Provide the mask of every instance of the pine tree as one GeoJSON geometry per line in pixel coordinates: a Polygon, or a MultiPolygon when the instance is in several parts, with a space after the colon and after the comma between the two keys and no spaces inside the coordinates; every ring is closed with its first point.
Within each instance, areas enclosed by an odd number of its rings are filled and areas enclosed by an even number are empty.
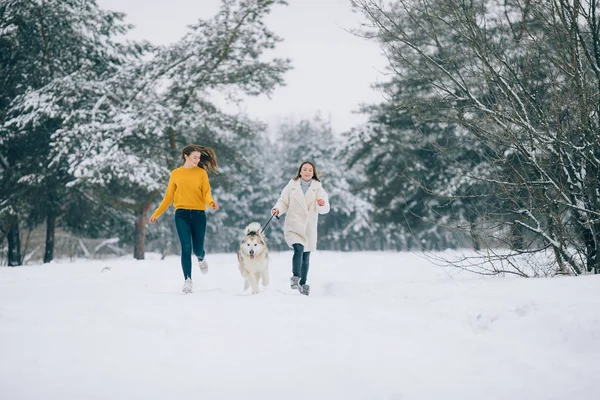
{"type": "Polygon", "coordinates": [[[60,79],[25,97],[19,110],[19,119],[10,123],[21,126],[27,123],[38,124],[50,116],[59,116],[63,126],[53,135],[52,160],[66,160],[69,173],[75,178],[70,184],[80,190],[91,190],[114,207],[129,210],[132,217],[134,234],[124,239],[134,243],[134,258],[144,258],[144,241],[148,210],[163,195],[170,169],[179,166],[179,150],[189,142],[214,147],[218,154],[233,154],[235,158],[246,151],[241,146],[245,139],[255,137],[261,126],[241,116],[226,114],[211,100],[213,92],[227,92],[232,96],[268,93],[283,82],[282,74],[289,69],[289,61],[276,58],[264,61],[263,53],[272,48],[280,40],[264,26],[263,20],[276,1],[241,1],[225,0],[215,18],[192,25],[188,34],[178,42],[164,47],[144,47],[148,52],[143,62],[139,57],[132,57],[117,70],[97,76],[83,70],[60,79]],[[35,110],[27,108],[26,104],[36,104],[35,110]]]}
{"type": "Polygon", "coordinates": [[[0,156],[2,168],[2,193],[0,213],[3,221],[9,221],[9,265],[21,264],[19,245],[19,221],[24,218],[31,227],[46,218],[47,231],[45,261],[50,261],[53,256],[53,240],[56,221],[62,213],[66,184],[70,178],[64,161],[53,158],[53,135],[62,125],[62,118],[51,111],[35,108],[49,99],[37,98],[38,91],[68,76],[85,71],[92,71],[97,75],[103,74],[122,62],[128,50],[125,46],[114,42],[113,38],[127,30],[128,26],[122,23],[123,14],[101,11],[94,1],[58,0],[32,1],[28,0],[12,0],[0,3],[0,74],[3,78],[0,89],[0,156]],[[21,114],[26,110],[31,114],[42,113],[36,118],[21,114]]]}
{"type": "MultiPolygon", "coordinates": [[[[354,4],[369,18],[374,28],[368,34],[379,41],[388,55],[395,80],[402,84],[420,81],[416,86],[403,86],[397,109],[412,113],[419,123],[434,121],[452,128],[458,141],[453,144],[473,152],[462,167],[459,163],[448,165],[449,193],[455,203],[469,206],[472,214],[481,220],[480,228],[486,231],[488,255],[499,245],[508,248],[507,256],[499,256],[511,266],[508,272],[534,276],[540,269],[529,272],[521,271],[512,260],[523,253],[549,254],[554,260],[553,273],[581,274],[586,271],[599,271],[598,244],[600,240],[600,225],[598,218],[599,156],[598,133],[600,117],[598,89],[600,80],[598,61],[600,39],[597,34],[598,9],[590,2],[528,2],[525,7],[521,2],[482,0],[467,3],[456,0],[397,0],[388,5],[358,0],[354,4]],[[460,191],[461,187],[476,189],[468,205],[460,191]]],[[[491,273],[507,272],[494,269],[491,273]]]]}

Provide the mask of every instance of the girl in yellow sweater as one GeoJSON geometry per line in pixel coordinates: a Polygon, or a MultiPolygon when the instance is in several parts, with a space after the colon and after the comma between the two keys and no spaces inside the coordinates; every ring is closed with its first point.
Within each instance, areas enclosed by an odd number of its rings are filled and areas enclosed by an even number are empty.
{"type": "Polygon", "coordinates": [[[191,262],[192,249],[198,260],[198,266],[203,274],[208,273],[208,265],[205,259],[204,243],[206,227],[206,206],[216,210],[220,207],[211,196],[211,190],[207,172],[211,171],[216,172],[218,166],[215,152],[212,148],[193,145],[187,145],[182,151],[182,166],[172,171],[164,198],[149,220],[151,224],[173,203],[176,210],[175,215],[175,222],[181,245],[181,263],[185,280],[183,288],[183,293],[191,293],[193,288],[191,276],[192,269],[191,262]]]}

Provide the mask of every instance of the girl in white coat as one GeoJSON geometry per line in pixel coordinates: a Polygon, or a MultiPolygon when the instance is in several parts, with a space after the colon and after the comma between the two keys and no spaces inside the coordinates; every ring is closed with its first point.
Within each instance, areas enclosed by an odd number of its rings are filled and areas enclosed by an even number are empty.
{"type": "Polygon", "coordinates": [[[330,209],[327,192],[323,189],[314,163],[309,161],[304,161],[300,166],[296,175],[284,188],[276,204],[272,210],[272,214],[276,216],[287,213],[284,226],[285,238],[287,243],[294,251],[292,262],[292,276],[290,280],[292,289],[298,289],[302,294],[309,295],[310,287],[306,283],[309,268],[310,252],[316,250],[318,214],[327,214],[330,209]]]}

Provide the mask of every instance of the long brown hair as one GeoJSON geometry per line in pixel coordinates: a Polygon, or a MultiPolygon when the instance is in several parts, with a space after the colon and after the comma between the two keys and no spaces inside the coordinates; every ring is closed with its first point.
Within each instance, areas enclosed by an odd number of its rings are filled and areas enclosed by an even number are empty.
{"type": "Polygon", "coordinates": [[[212,171],[213,172],[218,173],[217,169],[218,167],[217,159],[215,151],[209,147],[201,146],[190,144],[183,148],[182,152],[181,157],[184,163],[186,159],[185,156],[190,156],[192,152],[196,151],[200,153],[201,157],[198,166],[204,169],[208,172],[212,171]]]}
{"type": "Polygon", "coordinates": [[[297,180],[301,177],[301,173],[302,167],[306,164],[308,164],[312,166],[313,170],[313,175],[312,179],[313,179],[320,182],[319,174],[317,173],[317,169],[315,164],[311,161],[303,161],[300,165],[297,173],[293,180],[297,180]]]}

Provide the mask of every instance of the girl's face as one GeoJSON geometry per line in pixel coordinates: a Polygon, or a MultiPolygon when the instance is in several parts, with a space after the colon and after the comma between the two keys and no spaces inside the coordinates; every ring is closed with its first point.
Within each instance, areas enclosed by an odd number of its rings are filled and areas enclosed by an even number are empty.
{"type": "Polygon", "coordinates": [[[195,151],[189,154],[189,156],[187,155],[185,156],[186,160],[185,162],[185,166],[190,167],[192,167],[197,166],[200,160],[201,156],[200,152],[195,151]]]}
{"type": "Polygon", "coordinates": [[[304,181],[309,181],[313,178],[314,174],[314,172],[313,168],[310,164],[306,163],[301,167],[300,175],[304,181]]]}

